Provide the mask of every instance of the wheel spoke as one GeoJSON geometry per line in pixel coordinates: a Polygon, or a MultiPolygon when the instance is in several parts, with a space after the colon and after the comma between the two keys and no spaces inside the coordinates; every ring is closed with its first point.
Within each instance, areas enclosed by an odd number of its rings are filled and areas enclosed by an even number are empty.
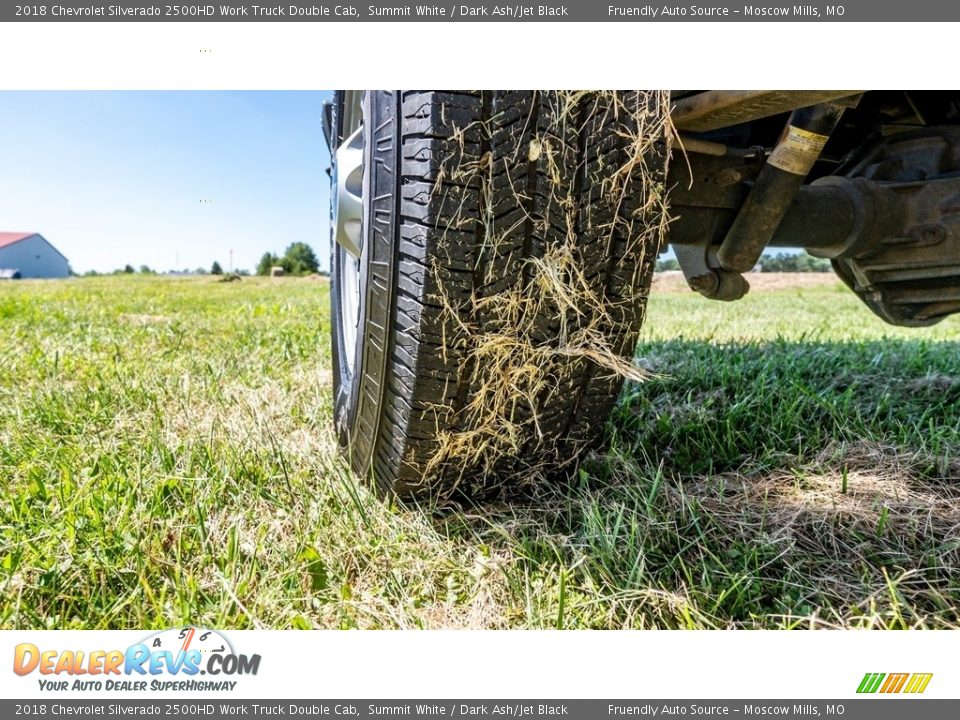
{"type": "Polygon", "coordinates": [[[336,241],[352,258],[359,259],[362,249],[362,198],[363,150],[363,128],[360,127],[340,145],[336,152],[336,167],[337,196],[336,241]]]}

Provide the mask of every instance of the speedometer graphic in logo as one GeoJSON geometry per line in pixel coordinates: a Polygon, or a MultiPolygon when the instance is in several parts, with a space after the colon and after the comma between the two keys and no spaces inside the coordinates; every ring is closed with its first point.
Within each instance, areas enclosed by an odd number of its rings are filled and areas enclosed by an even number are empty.
{"type": "Polygon", "coordinates": [[[193,626],[165,630],[147,637],[144,641],[152,652],[161,651],[171,652],[174,656],[191,651],[199,651],[203,657],[223,653],[233,654],[233,648],[229,640],[223,635],[215,631],[193,626]]]}

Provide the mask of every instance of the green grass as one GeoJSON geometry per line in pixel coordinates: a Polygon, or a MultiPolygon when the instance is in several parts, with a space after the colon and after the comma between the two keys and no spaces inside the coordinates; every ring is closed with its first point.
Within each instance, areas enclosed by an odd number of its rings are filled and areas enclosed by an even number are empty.
{"type": "Polygon", "coordinates": [[[569,486],[545,488],[532,497],[444,513],[383,504],[349,473],[335,451],[331,423],[328,287],[324,282],[289,279],[216,284],[213,280],[136,277],[0,284],[0,466],[5,488],[0,506],[0,626],[8,628],[159,628],[188,622],[217,627],[520,627],[609,628],[954,627],[960,624],[960,326],[955,319],[923,332],[887,327],[842,287],[761,292],[731,306],[711,303],[687,293],[654,294],[638,359],[657,376],[628,388],[608,427],[608,449],[586,458],[569,486]]]}

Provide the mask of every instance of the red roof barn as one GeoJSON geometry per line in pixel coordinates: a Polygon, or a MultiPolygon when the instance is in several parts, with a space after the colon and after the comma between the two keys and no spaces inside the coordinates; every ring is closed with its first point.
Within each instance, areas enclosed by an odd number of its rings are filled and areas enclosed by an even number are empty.
{"type": "Polygon", "coordinates": [[[18,273],[21,278],[64,278],[70,275],[69,261],[40,234],[27,232],[0,232],[0,271],[9,271],[5,274],[12,275],[18,273]]]}

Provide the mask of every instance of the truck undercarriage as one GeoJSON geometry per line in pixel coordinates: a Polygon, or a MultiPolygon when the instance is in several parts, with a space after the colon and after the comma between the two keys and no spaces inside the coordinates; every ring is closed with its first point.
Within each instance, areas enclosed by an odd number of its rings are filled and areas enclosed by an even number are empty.
{"type": "Polygon", "coordinates": [[[732,92],[674,93],[672,120],[678,132],[669,177],[672,220],[668,237],[690,287],[709,298],[728,301],[742,298],[749,286],[742,274],[755,266],[766,247],[799,247],[818,257],[830,259],[838,275],[881,318],[896,325],[925,326],[960,310],[960,114],[960,97],[944,92],[732,92]]]}

